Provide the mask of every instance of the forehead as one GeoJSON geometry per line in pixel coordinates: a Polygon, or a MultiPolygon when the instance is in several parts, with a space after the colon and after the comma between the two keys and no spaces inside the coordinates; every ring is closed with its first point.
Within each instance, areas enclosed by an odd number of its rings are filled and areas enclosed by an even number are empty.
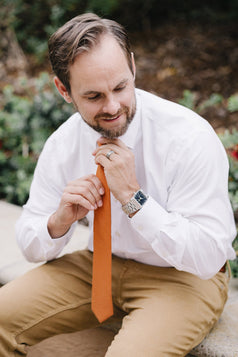
{"type": "Polygon", "coordinates": [[[125,53],[115,39],[109,35],[104,35],[96,46],[87,52],[78,55],[75,61],[70,68],[70,81],[71,87],[74,86],[78,88],[84,87],[84,89],[95,89],[106,83],[112,86],[117,84],[128,77],[132,76],[125,53]]]}

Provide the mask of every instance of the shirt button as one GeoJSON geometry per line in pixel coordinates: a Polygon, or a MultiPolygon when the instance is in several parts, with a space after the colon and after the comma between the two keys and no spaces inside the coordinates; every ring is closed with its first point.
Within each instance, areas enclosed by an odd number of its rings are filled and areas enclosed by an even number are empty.
{"type": "Polygon", "coordinates": [[[121,237],[120,233],[117,231],[115,231],[115,236],[119,238],[120,237],[121,237]]]}

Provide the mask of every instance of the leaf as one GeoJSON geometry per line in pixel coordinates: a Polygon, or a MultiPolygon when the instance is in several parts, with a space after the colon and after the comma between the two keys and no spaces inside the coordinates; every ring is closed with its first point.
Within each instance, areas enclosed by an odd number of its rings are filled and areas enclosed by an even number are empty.
{"type": "Polygon", "coordinates": [[[178,101],[179,103],[180,104],[190,109],[194,109],[195,103],[195,94],[188,90],[184,90],[183,93],[183,98],[178,101]]]}
{"type": "Polygon", "coordinates": [[[238,94],[234,94],[236,95],[231,95],[233,96],[229,97],[228,102],[228,107],[227,105],[229,112],[231,112],[232,113],[238,111],[238,94]]]}
{"type": "Polygon", "coordinates": [[[215,93],[213,93],[210,97],[210,98],[204,101],[198,106],[197,111],[197,112],[201,112],[206,109],[210,107],[215,106],[219,104],[223,101],[223,96],[219,94],[215,93]]]}

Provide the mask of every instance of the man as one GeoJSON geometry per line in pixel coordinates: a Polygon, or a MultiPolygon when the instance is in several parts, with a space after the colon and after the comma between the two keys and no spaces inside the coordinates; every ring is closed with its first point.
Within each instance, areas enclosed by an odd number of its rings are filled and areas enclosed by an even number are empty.
{"type": "Polygon", "coordinates": [[[227,190],[228,165],[225,151],[213,130],[207,122],[192,111],[143,91],[134,88],[135,66],[126,34],[121,26],[113,21],[102,19],[92,14],[86,14],[70,20],[52,36],[49,42],[50,57],[58,90],[67,102],[73,103],[78,112],[66,121],[48,140],[39,159],[31,189],[29,200],[17,225],[17,239],[24,255],[29,261],[49,261],[47,263],[2,288],[0,295],[1,357],[25,355],[25,345],[30,345],[55,334],[75,331],[99,325],[98,321],[91,309],[92,264],[93,256],[93,216],[103,205],[105,186],[96,175],[97,164],[103,167],[111,195],[112,285],[114,315],[123,317],[122,327],[106,353],[107,357],[133,357],[184,356],[205,337],[220,316],[227,298],[228,279],[223,268],[227,259],[233,259],[235,254],[231,244],[235,236],[235,227],[227,190]],[[90,237],[88,250],[78,252],[55,259],[69,240],[77,221],[85,216],[89,219],[90,237]]]}

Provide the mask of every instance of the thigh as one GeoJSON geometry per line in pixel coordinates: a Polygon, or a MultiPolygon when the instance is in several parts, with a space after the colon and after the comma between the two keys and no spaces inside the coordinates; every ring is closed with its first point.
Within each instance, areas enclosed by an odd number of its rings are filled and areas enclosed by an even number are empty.
{"type": "Polygon", "coordinates": [[[218,319],[224,307],[225,302],[227,298],[227,279],[224,274],[218,272],[217,276],[209,280],[202,280],[190,274],[183,272],[179,272],[172,268],[141,267],[133,263],[132,268],[127,271],[124,275],[124,280],[121,284],[121,294],[122,308],[129,313],[123,320],[122,327],[109,348],[106,357],[112,357],[122,356],[127,357],[166,357],[185,356],[194,347],[200,343],[213,326],[218,319]]]}
{"type": "Polygon", "coordinates": [[[9,351],[14,348],[23,351],[23,344],[31,345],[36,343],[43,339],[56,334],[66,332],[71,332],[96,325],[97,321],[91,311],[91,274],[92,254],[87,251],[82,251],[73,253],[47,263],[29,272],[21,277],[1,288],[0,293],[0,304],[1,308],[0,317],[0,324],[3,337],[9,351]]]}

